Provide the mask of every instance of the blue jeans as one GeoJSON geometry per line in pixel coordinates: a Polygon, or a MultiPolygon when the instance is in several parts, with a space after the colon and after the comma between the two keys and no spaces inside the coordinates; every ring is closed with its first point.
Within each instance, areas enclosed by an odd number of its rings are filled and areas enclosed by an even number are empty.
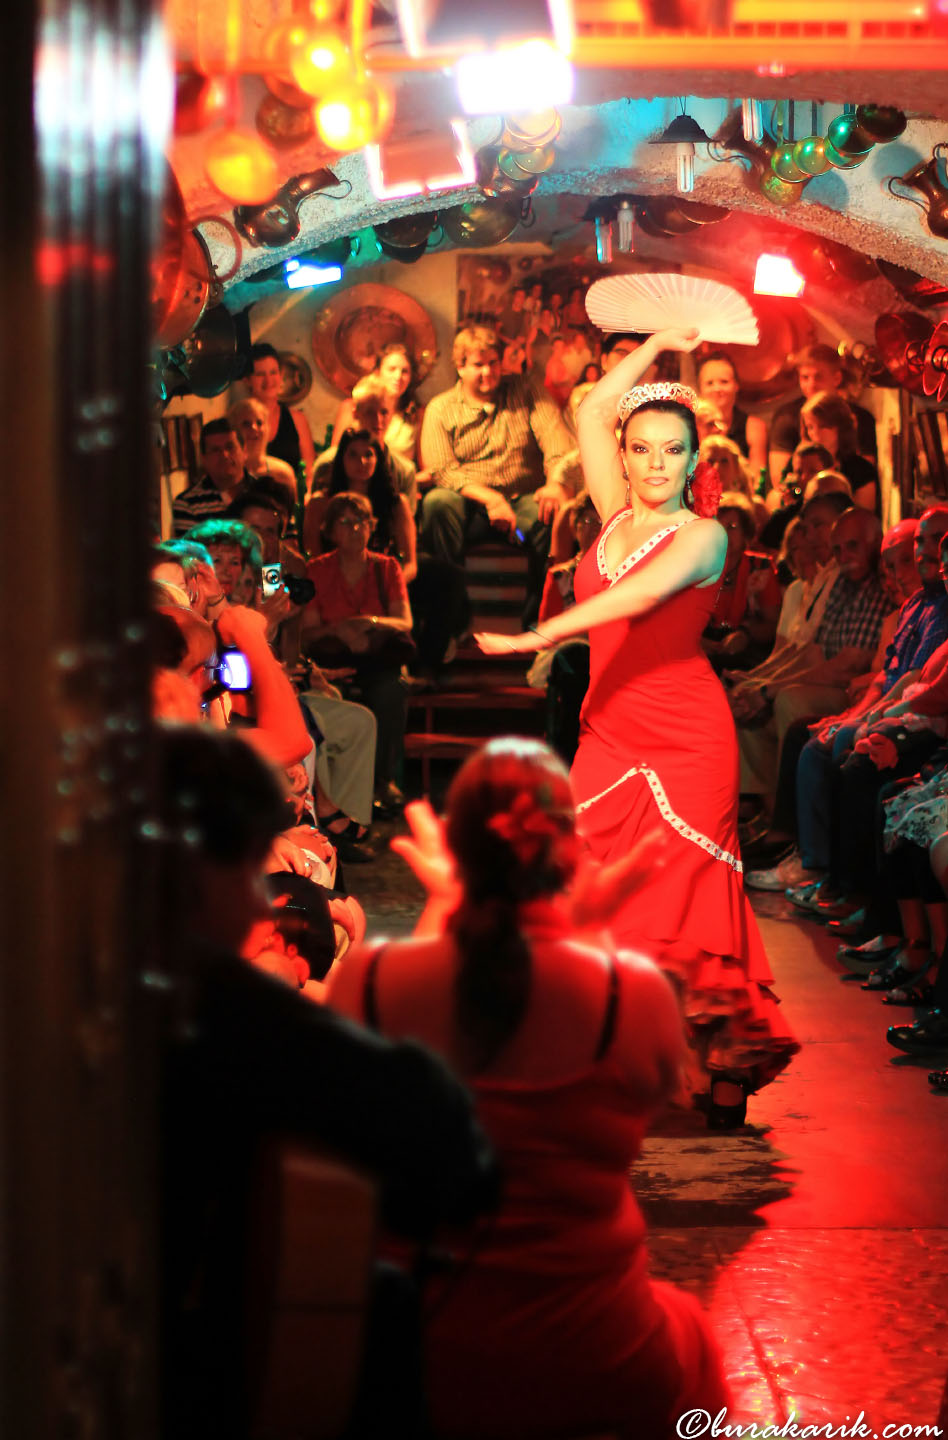
{"type": "Polygon", "coordinates": [[[828,870],[830,866],[832,816],[838,801],[838,770],[851,751],[858,725],[844,725],[827,745],[812,738],[805,746],[798,761],[796,782],[798,839],[802,863],[805,867],[828,870]]]}

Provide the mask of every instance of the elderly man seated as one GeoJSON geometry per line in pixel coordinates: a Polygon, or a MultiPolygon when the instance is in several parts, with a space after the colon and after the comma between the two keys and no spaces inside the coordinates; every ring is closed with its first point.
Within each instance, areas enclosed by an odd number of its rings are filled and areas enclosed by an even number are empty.
{"type": "Polygon", "coordinates": [[[453,358],[459,378],[455,387],[435,397],[426,408],[421,440],[422,461],[435,482],[422,504],[421,534],[423,547],[437,558],[461,565],[467,545],[494,535],[519,543],[526,549],[528,580],[523,619],[526,627],[536,621],[550,547],[550,525],[559,507],[573,492],[560,476],[574,443],[553,400],[519,376],[502,376],[500,343],[494,331],[478,325],[462,328],[454,343],[453,358]]]}
{"type": "Polygon", "coordinates": [[[772,807],[783,739],[791,723],[804,716],[817,717],[840,712],[848,703],[846,688],[852,678],[869,668],[889,604],[877,574],[882,534],[880,522],[872,513],[853,507],[846,496],[836,493],[814,497],[804,508],[803,517],[818,555],[825,554],[827,531],[838,571],[830,584],[831,572],[818,573],[817,581],[822,581],[810,604],[811,610],[822,606],[822,619],[809,641],[787,642],[731,692],[732,709],[738,726],[742,795],[757,795],[768,814],[772,807]]]}

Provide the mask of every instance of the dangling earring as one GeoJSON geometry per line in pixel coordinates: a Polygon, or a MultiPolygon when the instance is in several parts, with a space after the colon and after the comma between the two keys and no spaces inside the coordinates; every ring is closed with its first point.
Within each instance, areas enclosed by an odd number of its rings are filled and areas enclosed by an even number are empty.
{"type": "Polygon", "coordinates": [[[683,496],[685,504],[688,508],[693,508],[694,494],[693,487],[694,471],[687,473],[683,496]]]}
{"type": "Polygon", "coordinates": [[[630,503],[630,482],[628,473],[626,468],[623,464],[623,473],[625,481],[625,504],[627,507],[630,503]]]}

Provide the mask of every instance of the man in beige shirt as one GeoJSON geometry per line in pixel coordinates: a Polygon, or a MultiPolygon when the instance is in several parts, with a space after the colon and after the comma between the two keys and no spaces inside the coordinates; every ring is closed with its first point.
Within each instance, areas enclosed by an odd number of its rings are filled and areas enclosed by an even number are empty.
{"type": "Polygon", "coordinates": [[[529,567],[523,619],[526,626],[536,621],[549,552],[551,523],[558,507],[574,493],[566,471],[576,447],[552,398],[518,376],[502,376],[500,343],[492,330],[477,325],[463,328],[455,340],[453,356],[459,379],[456,386],[431,400],[426,409],[421,438],[422,464],[432,475],[435,487],[426,494],[421,509],[421,542],[427,553],[461,566],[466,545],[492,536],[523,545],[529,567]]]}

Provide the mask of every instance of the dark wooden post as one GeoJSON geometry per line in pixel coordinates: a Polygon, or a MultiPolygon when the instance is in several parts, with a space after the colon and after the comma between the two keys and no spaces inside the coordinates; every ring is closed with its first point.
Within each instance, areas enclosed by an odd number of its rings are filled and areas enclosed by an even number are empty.
{"type": "Polygon", "coordinates": [[[4,817],[0,832],[0,1334],[0,1433],[12,1437],[148,1437],[158,1433],[154,1392],[154,1054],[148,1008],[140,1003],[139,975],[150,963],[155,888],[149,842],[147,684],[145,625],[148,480],[153,453],[147,395],[149,257],[169,79],[149,0],[20,0],[5,11],[2,174],[0,376],[4,426],[0,552],[0,749],[4,817]]]}

